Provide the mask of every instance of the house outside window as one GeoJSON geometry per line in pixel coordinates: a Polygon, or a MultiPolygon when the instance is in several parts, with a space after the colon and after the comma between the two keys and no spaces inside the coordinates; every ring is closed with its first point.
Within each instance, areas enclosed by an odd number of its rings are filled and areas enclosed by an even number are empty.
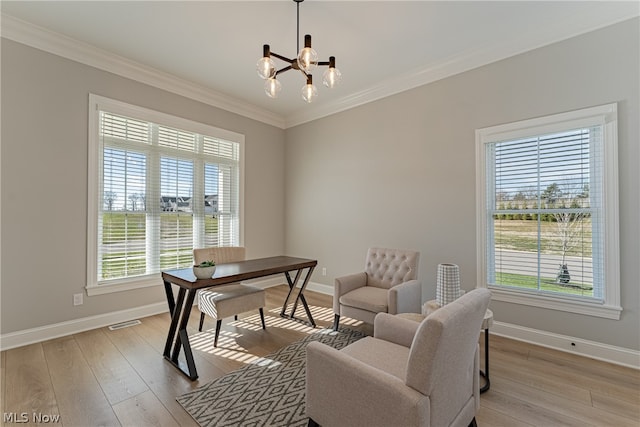
{"type": "Polygon", "coordinates": [[[493,299],[619,320],[620,313],[618,227],[617,105],[611,104],[561,114],[476,130],[478,284],[492,289],[493,299]]]}
{"type": "Polygon", "coordinates": [[[88,251],[87,269],[88,273],[87,290],[90,295],[157,285],[159,281],[158,273],[163,270],[190,267],[194,248],[217,246],[237,246],[242,244],[242,174],[244,137],[239,134],[90,94],[89,144],[88,251]]]}

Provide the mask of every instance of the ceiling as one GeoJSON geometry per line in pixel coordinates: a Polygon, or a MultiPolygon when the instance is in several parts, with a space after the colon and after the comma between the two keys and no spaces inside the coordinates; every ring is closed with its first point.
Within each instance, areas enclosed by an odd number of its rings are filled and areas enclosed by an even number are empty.
{"type": "MultiPolygon", "coordinates": [[[[262,53],[262,44],[270,44],[272,51],[287,57],[296,56],[296,4],[293,0],[271,1],[2,1],[2,36],[45,49],[56,39],[57,53],[77,50],[70,58],[98,66],[107,62],[127,65],[115,71],[142,80],[155,74],[154,84],[174,88],[176,92],[197,93],[201,99],[236,112],[286,128],[529,50],[639,15],[640,5],[637,1],[612,2],[560,1],[341,1],[307,0],[300,4],[300,36],[312,34],[314,47],[322,61],[334,55],[343,77],[341,85],[333,89],[322,87],[321,78],[324,66],[314,72],[314,78],[319,94],[315,103],[305,104],[299,93],[306,79],[294,70],[278,75],[283,88],[278,99],[267,98],[263,90],[263,80],[258,77],[255,66],[262,53]]],[[[279,69],[285,64],[275,60],[279,69]]]]}

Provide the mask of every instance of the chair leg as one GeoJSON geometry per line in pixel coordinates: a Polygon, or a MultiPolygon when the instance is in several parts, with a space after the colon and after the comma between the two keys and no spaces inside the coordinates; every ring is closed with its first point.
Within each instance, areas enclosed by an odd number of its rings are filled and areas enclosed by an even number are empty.
{"type": "Polygon", "coordinates": [[[469,427],[477,427],[477,423],[475,417],[474,417],[469,425],[469,427]]]}
{"type": "Polygon", "coordinates": [[[202,332],[203,325],[205,316],[205,313],[203,312],[201,312],[200,320],[199,325],[199,331],[202,332]]]}
{"type": "Polygon", "coordinates": [[[333,330],[336,331],[338,330],[339,324],[340,315],[339,314],[335,314],[334,317],[333,330]]]}
{"type": "Polygon", "coordinates": [[[262,326],[263,330],[266,330],[266,327],[264,315],[263,309],[262,306],[259,310],[262,326]]]}
{"type": "Polygon", "coordinates": [[[310,417],[308,420],[308,427],[320,427],[320,425],[312,419],[310,417]]]}
{"type": "Polygon", "coordinates": [[[220,319],[218,319],[216,323],[216,327],[214,341],[214,347],[217,347],[217,345],[219,334],[221,328],[222,320],[220,319]]]}

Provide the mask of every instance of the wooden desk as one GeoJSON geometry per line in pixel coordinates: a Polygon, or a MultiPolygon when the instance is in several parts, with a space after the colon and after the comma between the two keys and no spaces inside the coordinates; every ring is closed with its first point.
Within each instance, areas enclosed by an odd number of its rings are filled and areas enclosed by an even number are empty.
{"type": "Polygon", "coordinates": [[[286,278],[289,290],[282,307],[281,316],[300,321],[305,321],[294,317],[298,303],[302,301],[310,326],[316,326],[303,293],[314,269],[318,260],[281,256],[218,264],[212,279],[196,279],[191,268],[170,270],[162,272],[167,301],[172,318],[163,354],[166,359],[192,380],[197,380],[198,376],[187,332],[187,326],[193,304],[198,289],[206,288],[283,273],[286,278]],[[300,279],[305,269],[307,270],[294,303],[291,308],[290,314],[286,314],[290,298],[300,279]],[[186,364],[185,368],[179,361],[180,348],[184,349],[186,364]],[[172,284],[179,287],[177,300],[174,299],[172,284]],[[290,273],[296,271],[293,280],[290,273]]]}

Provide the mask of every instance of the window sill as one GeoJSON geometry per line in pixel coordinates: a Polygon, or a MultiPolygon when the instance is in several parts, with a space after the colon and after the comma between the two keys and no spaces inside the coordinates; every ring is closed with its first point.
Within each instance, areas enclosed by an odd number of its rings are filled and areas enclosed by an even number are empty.
{"type": "Polygon", "coordinates": [[[110,282],[104,282],[100,284],[95,284],[86,286],[87,295],[90,296],[100,295],[112,293],[132,290],[162,285],[163,281],[159,273],[151,275],[140,277],[133,279],[122,280],[110,282]]]}
{"type": "Polygon", "coordinates": [[[603,304],[591,303],[580,301],[561,300],[556,298],[529,294],[519,293],[489,286],[492,293],[492,300],[494,300],[549,309],[579,314],[616,320],[620,320],[620,315],[622,311],[622,307],[603,304]]]}

